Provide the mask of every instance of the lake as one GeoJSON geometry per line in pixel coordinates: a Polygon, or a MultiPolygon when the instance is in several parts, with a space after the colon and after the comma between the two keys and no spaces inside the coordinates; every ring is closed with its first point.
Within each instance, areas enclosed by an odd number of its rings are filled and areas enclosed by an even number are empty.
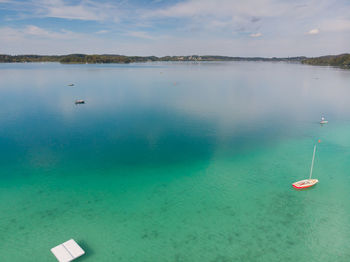
{"type": "Polygon", "coordinates": [[[350,71],[333,68],[287,63],[257,62],[226,62],[174,63],[173,62],[118,65],[65,65],[54,63],[0,64],[0,260],[7,262],[37,262],[56,261],[49,249],[71,238],[75,239],[87,253],[79,261],[157,262],[300,261],[350,261],[350,174],[350,71]],[[308,178],[314,144],[319,140],[313,176],[321,181],[309,190],[297,191],[292,188],[292,182],[308,178]],[[319,122],[322,114],[330,121],[322,127],[319,122]],[[75,99],[85,99],[84,105],[74,105],[75,99]]]}

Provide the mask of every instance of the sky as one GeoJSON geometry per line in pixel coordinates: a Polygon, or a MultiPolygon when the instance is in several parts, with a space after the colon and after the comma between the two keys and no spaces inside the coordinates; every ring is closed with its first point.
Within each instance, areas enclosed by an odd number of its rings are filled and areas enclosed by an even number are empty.
{"type": "Polygon", "coordinates": [[[77,0],[0,0],[0,54],[39,54],[43,55],[79,53],[90,54],[113,54],[146,56],[185,55],[210,55],[278,57],[303,56],[317,56],[350,52],[350,0],[184,0],[77,0]]]}

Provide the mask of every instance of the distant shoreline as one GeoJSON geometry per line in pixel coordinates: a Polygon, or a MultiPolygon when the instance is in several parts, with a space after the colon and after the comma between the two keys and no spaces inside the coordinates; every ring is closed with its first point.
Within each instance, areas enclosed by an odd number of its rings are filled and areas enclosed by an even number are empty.
{"type": "Polygon", "coordinates": [[[219,56],[212,56],[208,55],[204,56],[193,55],[189,56],[166,56],[162,57],[150,56],[135,56],[113,55],[105,54],[107,55],[97,55],[75,54],[71,54],[59,56],[53,55],[47,56],[49,55],[0,55],[0,62],[16,63],[17,62],[59,62],[65,64],[82,64],[89,63],[87,64],[104,63],[123,63],[144,62],[167,61],[236,61],[300,61],[307,58],[305,57],[296,57],[280,58],[272,57],[274,58],[252,57],[241,57],[219,56]]]}
{"type": "Polygon", "coordinates": [[[124,64],[142,62],[173,61],[181,61],[179,62],[188,61],[198,62],[205,61],[252,61],[297,62],[310,65],[333,66],[350,69],[350,54],[345,54],[329,56],[324,56],[312,58],[303,56],[280,58],[275,57],[271,58],[257,57],[241,57],[219,56],[212,56],[208,55],[202,56],[197,55],[187,56],[166,56],[162,57],[150,56],[134,56],[112,55],[108,54],[104,55],[68,54],[70,55],[49,55],[0,55],[0,63],[13,63],[36,62],[58,62],[64,64],[109,64],[113,63],[120,64],[124,64]]]}

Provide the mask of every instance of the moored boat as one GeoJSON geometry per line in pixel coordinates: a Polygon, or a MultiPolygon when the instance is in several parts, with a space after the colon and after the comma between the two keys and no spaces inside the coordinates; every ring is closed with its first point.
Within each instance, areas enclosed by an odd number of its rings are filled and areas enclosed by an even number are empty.
{"type": "Polygon", "coordinates": [[[310,187],[316,184],[317,182],[318,184],[318,179],[306,179],[304,180],[303,180],[293,183],[292,186],[297,189],[302,189],[310,187]]]}
{"type": "Polygon", "coordinates": [[[77,100],[76,99],[75,104],[85,104],[85,101],[81,99],[77,100]]]}
{"type": "MultiPolygon", "coordinates": [[[[318,183],[318,179],[311,179],[313,170],[315,156],[316,150],[316,144],[315,144],[313,152],[313,154],[311,166],[309,179],[305,179],[305,180],[298,181],[292,184],[293,187],[297,189],[303,189],[311,187],[318,183]]],[[[317,141],[320,143],[320,140],[317,141]]]]}
{"type": "Polygon", "coordinates": [[[327,124],[328,123],[327,119],[326,121],[324,116],[322,116],[321,119],[320,124],[327,124]]]}

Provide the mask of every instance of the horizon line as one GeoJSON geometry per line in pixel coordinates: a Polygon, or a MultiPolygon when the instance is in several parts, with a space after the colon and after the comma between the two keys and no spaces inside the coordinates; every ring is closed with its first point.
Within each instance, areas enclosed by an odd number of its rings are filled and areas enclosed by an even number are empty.
{"type": "Polygon", "coordinates": [[[48,54],[43,55],[35,54],[1,54],[0,52],[0,56],[54,56],[70,56],[75,55],[94,56],[92,55],[101,56],[112,56],[133,57],[154,57],[158,58],[171,57],[219,57],[240,58],[255,58],[272,59],[277,58],[275,59],[294,58],[312,58],[316,57],[335,56],[346,55],[350,54],[350,53],[332,54],[323,55],[319,56],[313,56],[309,57],[304,55],[292,56],[277,57],[275,56],[270,57],[258,56],[240,56],[218,55],[199,55],[195,54],[189,55],[167,55],[163,56],[149,55],[133,55],[111,54],[95,54],[97,53],[89,54],[80,53],[58,54],[52,54],[48,55],[48,54]]]}

